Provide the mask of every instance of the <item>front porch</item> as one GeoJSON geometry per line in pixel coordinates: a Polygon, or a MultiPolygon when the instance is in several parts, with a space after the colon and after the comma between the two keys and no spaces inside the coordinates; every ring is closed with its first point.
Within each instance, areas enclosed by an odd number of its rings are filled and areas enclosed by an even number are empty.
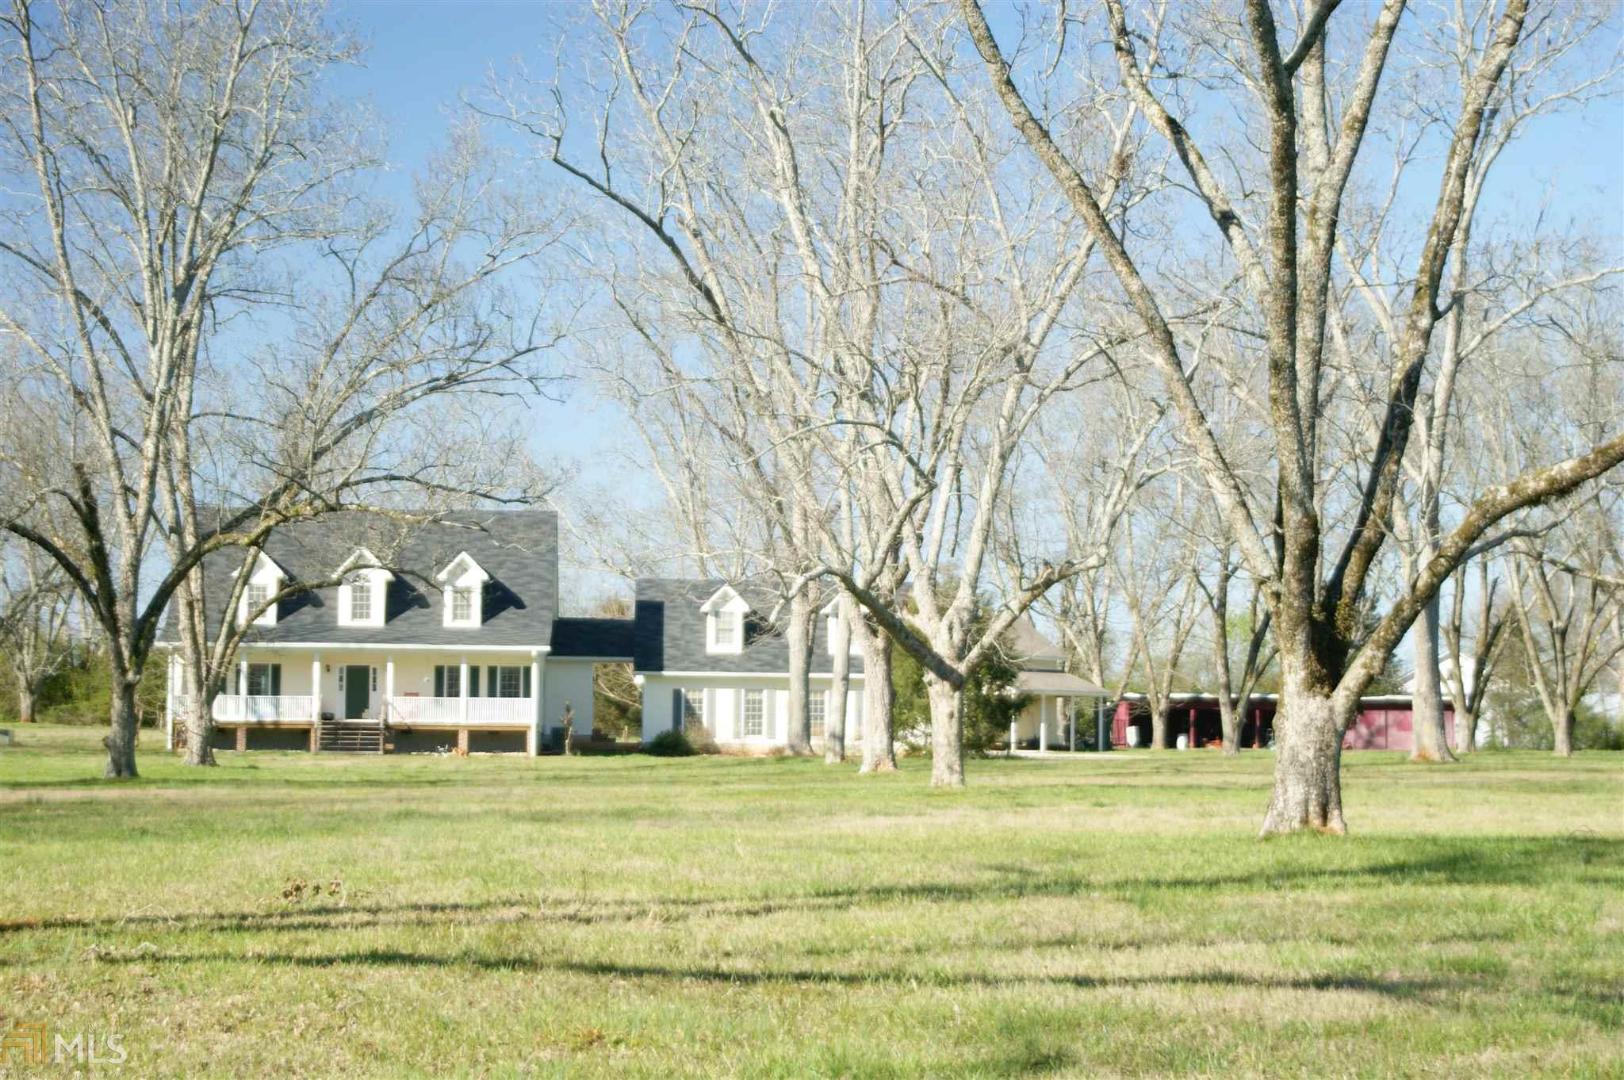
{"type": "Polygon", "coordinates": [[[1014,690],[1027,700],[1025,706],[1010,725],[1007,747],[1010,751],[1028,749],[1046,752],[1052,749],[1097,749],[1100,743],[1101,713],[1105,692],[1075,676],[1059,671],[1020,671],[1014,690]]]}
{"type": "MultiPolygon", "coordinates": [[[[214,698],[212,715],[226,748],[247,749],[254,743],[286,749],[292,735],[250,737],[249,732],[305,731],[308,749],[382,751],[399,747],[449,748],[452,737],[461,752],[477,744],[538,754],[544,734],[543,717],[545,650],[448,654],[429,650],[363,650],[349,646],[339,652],[246,647],[225,690],[214,698]]],[[[187,715],[190,698],[184,691],[178,659],[172,657],[165,727],[173,747],[178,719],[187,715]]]]}

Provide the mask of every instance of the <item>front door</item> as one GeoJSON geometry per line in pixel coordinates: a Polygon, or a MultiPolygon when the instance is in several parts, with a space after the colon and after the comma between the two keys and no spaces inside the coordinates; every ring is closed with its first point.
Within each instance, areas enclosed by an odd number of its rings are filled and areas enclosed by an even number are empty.
{"type": "Polygon", "coordinates": [[[352,665],[345,668],[345,705],[344,718],[349,719],[362,718],[368,710],[370,695],[370,667],[363,665],[352,665]]]}

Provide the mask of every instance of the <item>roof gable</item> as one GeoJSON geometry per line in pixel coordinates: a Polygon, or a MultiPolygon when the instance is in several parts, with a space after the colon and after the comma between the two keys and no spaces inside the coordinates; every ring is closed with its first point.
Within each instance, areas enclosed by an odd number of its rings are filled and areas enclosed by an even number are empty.
{"type": "MultiPolygon", "coordinates": [[[[643,672],[706,672],[752,674],[782,673],[788,670],[788,646],[780,627],[764,615],[748,620],[754,629],[740,653],[707,653],[705,605],[726,587],[740,598],[752,612],[773,611],[776,591],[747,582],[726,582],[719,579],[644,578],[636,581],[634,660],[636,670],[643,672]]],[[[813,672],[827,674],[833,665],[827,649],[827,619],[813,619],[813,672]]],[[[855,674],[862,674],[861,658],[853,655],[849,669],[855,674]]]]}
{"type": "MultiPolygon", "coordinates": [[[[325,582],[335,578],[334,567],[374,563],[394,569],[384,587],[386,618],[382,626],[339,626],[335,613],[337,587],[322,586],[285,599],[276,627],[255,628],[247,642],[307,642],[329,644],[423,644],[465,648],[480,645],[549,648],[557,606],[557,517],[552,510],[456,512],[425,522],[405,521],[396,516],[351,511],[290,524],[273,531],[264,547],[292,581],[325,582]],[[492,579],[485,586],[484,618],[481,627],[443,627],[437,572],[465,553],[492,579]]],[[[230,595],[230,569],[241,564],[241,549],[226,549],[205,560],[204,570],[212,630],[218,627],[219,608],[230,595]]]]}
{"type": "Polygon", "coordinates": [[[476,583],[483,584],[491,579],[491,575],[466,551],[462,551],[435,575],[435,580],[442,584],[469,579],[476,583]]]}

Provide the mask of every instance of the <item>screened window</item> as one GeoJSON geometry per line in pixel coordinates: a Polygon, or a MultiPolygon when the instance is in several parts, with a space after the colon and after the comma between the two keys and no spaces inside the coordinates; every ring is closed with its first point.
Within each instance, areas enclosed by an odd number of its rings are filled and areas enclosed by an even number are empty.
{"type": "Polygon", "coordinates": [[[350,581],[350,608],[349,617],[352,622],[367,622],[372,618],[372,589],[370,581],[363,575],[358,575],[350,581]]]}
{"type": "Polygon", "coordinates": [[[248,667],[248,683],[246,693],[251,696],[264,696],[275,695],[280,692],[280,664],[250,663],[248,667]]]}
{"type": "Polygon", "coordinates": [[[456,622],[469,622],[472,618],[472,590],[468,588],[453,588],[452,593],[452,619],[456,622]]]}
{"type": "MultiPolygon", "coordinates": [[[[531,696],[531,672],[529,666],[502,666],[492,665],[485,668],[486,695],[490,697],[507,698],[526,698],[531,696]]],[[[471,668],[472,691],[470,696],[480,696],[478,668],[471,668]]]]}
{"type": "Polygon", "coordinates": [[[724,611],[716,615],[715,640],[718,647],[730,648],[737,646],[740,616],[736,613],[724,611]]]}
{"type": "Polygon", "coordinates": [[[682,693],[684,729],[701,727],[705,724],[704,707],[704,691],[700,689],[684,689],[682,693]]]}
{"type": "Polygon", "coordinates": [[[825,733],[827,702],[827,691],[812,691],[809,695],[808,707],[811,732],[812,737],[822,737],[825,733]]]}
{"type": "Polygon", "coordinates": [[[249,584],[246,593],[246,613],[251,619],[261,614],[260,609],[269,600],[270,594],[269,586],[265,584],[249,584]]]}
{"type": "Polygon", "coordinates": [[[742,733],[745,737],[760,736],[764,733],[764,692],[760,690],[745,690],[743,702],[742,733]]]}

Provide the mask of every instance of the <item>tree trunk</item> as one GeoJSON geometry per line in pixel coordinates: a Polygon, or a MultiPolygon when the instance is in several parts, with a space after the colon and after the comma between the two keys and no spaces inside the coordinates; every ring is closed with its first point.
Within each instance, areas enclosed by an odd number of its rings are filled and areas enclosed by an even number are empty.
{"type": "Polygon", "coordinates": [[[824,747],[824,759],[827,764],[841,764],[845,755],[845,736],[849,682],[851,634],[850,621],[853,616],[848,603],[843,599],[839,606],[839,617],[833,621],[829,645],[832,656],[832,676],[825,718],[824,747]]]}
{"type": "Polygon", "coordinates": [[[1151,723],[1151,734],[1150,749],[1167,750],[1168,711],[1170,706],[1163,704],[1157,704],[1150,709],[1151,723]]]}
{"type": "Polygon", "coordinates": [[[1449,762],[1455,760],[1449,748],[1446,736],[1439,664],[1440,604],[1435,595],[1422,609],[1412,628],[1414,671],[1414,691],[1412,699],[1412,748],[1409,760],[1428,762],[1449,762]]]}
{"type": "Polygon", "coordinates": [[[35,703],[36,699],[33,687],[28,684],[26,680],[19,679],[17,693],[19,723],[27,724],[35,722],[35,703]]]}
{"type": "Polygon", "coordinates": [[[789,654],[788,665],[789,682],[787,716],[787,743],[791,753],[802,755],[809,753],[811,741],[809,697],[809,674],[812,655],[812,620],[815,614],[810,597],[804,589],[790,600],[786,640],[789,654]]]}
{"type": "Polygon", "coordinates": [[[108,754],[105,776],[109,778],[137,778],[135,751],[139,722],[137,706],[136,682],[116,672],[113,679],[110,715],[110,732],[104,741],[108,754]]]}
{"type": "Polygon", "coordinates": [[[1238,706],[1226,695],[1220,694],[1219,705],[1222,735],[1222,753],[1226,756],[1238,756],[1241,730],[1244,708],[1238,706]]]}
{"type": "Polygon", "coordinates": [[[894,746],[893,704],[894,695],[891,683],[891,640],[883,633],[871,625],[863,635],[862,645],[864,662],[864,724],[862,773],[891,771],[896,769],[894,746]]]}
{"type": "Polygon", "coordinates": [[[1574,715],[1572,708],[1564,701],[1559,704],[1557,715],[1553,718],[1554,754],[1563,757],[1571,757],[1573,749],[1574,715]]]}
{"type": "Polygon", "coordinates": [[[1310,687],[1288,674],[1283,690],[1280,709],[1275,718],[1275,761],[1273,794],[1260,835],[1266,836],[1308,830],[1337,834],[1346,832],[1341,803],[1339,770],[1342,739],[1348,717],[1342,715],[1329,692],[1310,687]]]}
{"type": "Polygon", "coordinates": [[[212,745],[214,730],[213,703],[222,687],[212,679],[208,648],[204,632],[205,625],[202,575],[200,570],[188,576],[175,595],[174,609],[180,632],[181,679],[189,704],[184,716],[185,745],[184,764],[205,767],[217,765],[212,745]]]}
{"type": "Polygon", "coordinates": [[[928,671],[924,675],[931,716],[932,770],[931,787],[963,787],[965,783],[963,739],[963,691],[928,671]]]}
{"type": "Polygon", "coordinates": [[[213,766],[217,764],[212,746],[214,727],[212,716],[212,708],[215,692],[188,694],[189,705],[184,718],[186,746],[184,764],[197,766],[213,766]]]}
{"type": "Polygon", "coordinates": [[[1478,718],[1475,711],[1457,702],[1455,710],[1455,753],[1460,757],[1475,750],[1475,740],[1478,718]]]}

